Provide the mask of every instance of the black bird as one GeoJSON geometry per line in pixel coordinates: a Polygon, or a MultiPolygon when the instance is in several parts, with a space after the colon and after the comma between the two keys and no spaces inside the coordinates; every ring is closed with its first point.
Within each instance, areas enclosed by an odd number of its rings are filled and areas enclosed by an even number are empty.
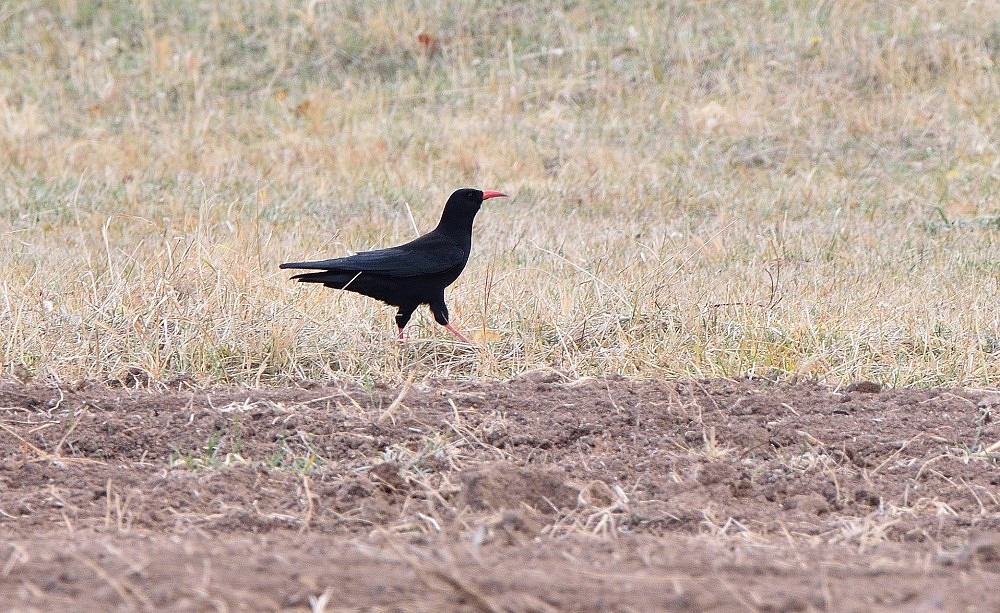
{"type": "Polygon", "coordinates": [[[436,321],[463,342],[471,342],[450,324],[443,290],[459,277],[470,256],[473,222],[484,200],[507,195],[501,192],[464,188],[456,191],[449,197],[438,225],[434,230],[410,242],[390,248],[357,253],[350,256],[319,261],[281,263],[280,269],[315,269],[321,271],[294,275],[291,279],[309,283],[320,283],[327,287],[356,292],[382,301],[399,309],[395,317],[399,338],[403,339],[403,329],[419,305],[428,304],[436,321]]]}

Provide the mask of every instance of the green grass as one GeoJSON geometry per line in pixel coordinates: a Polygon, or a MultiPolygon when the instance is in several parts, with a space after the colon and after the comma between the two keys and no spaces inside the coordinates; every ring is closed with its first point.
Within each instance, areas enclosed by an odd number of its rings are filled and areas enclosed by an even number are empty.
{"type": "Polygon", "coordinates": [[[468,6],[464,3],[142,2],[26,1],[0,11],[0,367],[19,377],[121,379],[138,369],[157,382],[187,375],[202,383],[279,384],[305,378],[404,379],[410,371],[434,376],[503,378],[543,365],[578,375],[814,377],[834,381],[867,378],[898,385],[995,385],[1000,372],[998,296],[1000,210],[994,197],[997,174],[999,21],[986,6],[937,3],[684,2],[629,4],[598,2],[553,8],[542,3],[468,6]],[[432,227],[448,194],[461,185],[504,190],[512,199],[489,202],[477,221],[471,265],[448,294],[455,321],[482,341],[476,349],[455,346],[424,312],[410,327],[411,343],[401,348],[393,340],[392,311],[364,298],[294,285],[276,265],[289,259],[326,257],[403,241],[432,227]]]}
{"type": "MultiPolygon", "coordinates": [[[[235,463],[248,463],[240,454],[243,445],[243,441],[240,431],[240,423],[238,419],[234,419],[228,428],[220,428],[211,433],[206,440],[205,444],[200,450],[188,450],[177,448],[172,449],[169,461],[171,467],[182,466],[192,470],[225,466],[235,463]]],[[[283,440],[281,448],[275,452],[278,458],[285,448],[283,440]]],[[[273,457],[270,465],[274,466],[273,457]]]]}

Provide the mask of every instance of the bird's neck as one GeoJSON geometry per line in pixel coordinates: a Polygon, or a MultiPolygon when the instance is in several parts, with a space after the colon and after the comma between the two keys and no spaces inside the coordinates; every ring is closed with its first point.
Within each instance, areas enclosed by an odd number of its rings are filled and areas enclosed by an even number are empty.
{"type": "Polygon", "coordinates": [[[471,237],[474,220],[479,208],[466,208],[461,210],[449,209],[447,206],[436,229],[437,232],[447,235],[463,243],[471,243],[471,237]]]}

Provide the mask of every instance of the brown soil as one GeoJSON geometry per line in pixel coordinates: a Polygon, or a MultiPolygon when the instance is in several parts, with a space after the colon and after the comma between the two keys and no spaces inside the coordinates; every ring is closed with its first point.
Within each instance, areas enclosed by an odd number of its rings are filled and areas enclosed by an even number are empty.
{"type": "Polygon", "coordinates": [[[52,386],[0,383],[0,610],[169,610],[488,611],[880,611],[995,611],[1000,609],[1000,393],[968,390],[884,390],[870,383],[837,390],[816,384],[778,385],[752,381],[633,382],[615,379],[568,381],[553,373],[534,372],[509,382],[428,382],[396,387],[327,384],[288,389],[137,390],[96,385],[52,386]]]}

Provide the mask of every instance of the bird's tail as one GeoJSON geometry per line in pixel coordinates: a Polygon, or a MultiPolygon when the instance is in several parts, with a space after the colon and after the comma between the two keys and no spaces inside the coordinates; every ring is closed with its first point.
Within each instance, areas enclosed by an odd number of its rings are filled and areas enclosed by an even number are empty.
{"type": "Polygon", "coordinates": [[[295,280],[306,283],[320,283],[328,287],[338,289],[346,289],[362,273],[358,272],[349,272],[319,271],[321,272],[303,273],[292,276],[290,280],[295,280]]]}
{"type": "Polygon", "coordinates": [[[280,264],[278,269],[323,269],[325,270],[330,268],[329,261],[305,261],[301,262],[289,262],[280,264]]]}
{"type": "Polygon", "coordinates": [[[325,282],[330,275],[328,272],[317,272],[313,273],[307,273],[297,274],[291,277],[290,280],[296,280],[302,282],[325,282]]]}

